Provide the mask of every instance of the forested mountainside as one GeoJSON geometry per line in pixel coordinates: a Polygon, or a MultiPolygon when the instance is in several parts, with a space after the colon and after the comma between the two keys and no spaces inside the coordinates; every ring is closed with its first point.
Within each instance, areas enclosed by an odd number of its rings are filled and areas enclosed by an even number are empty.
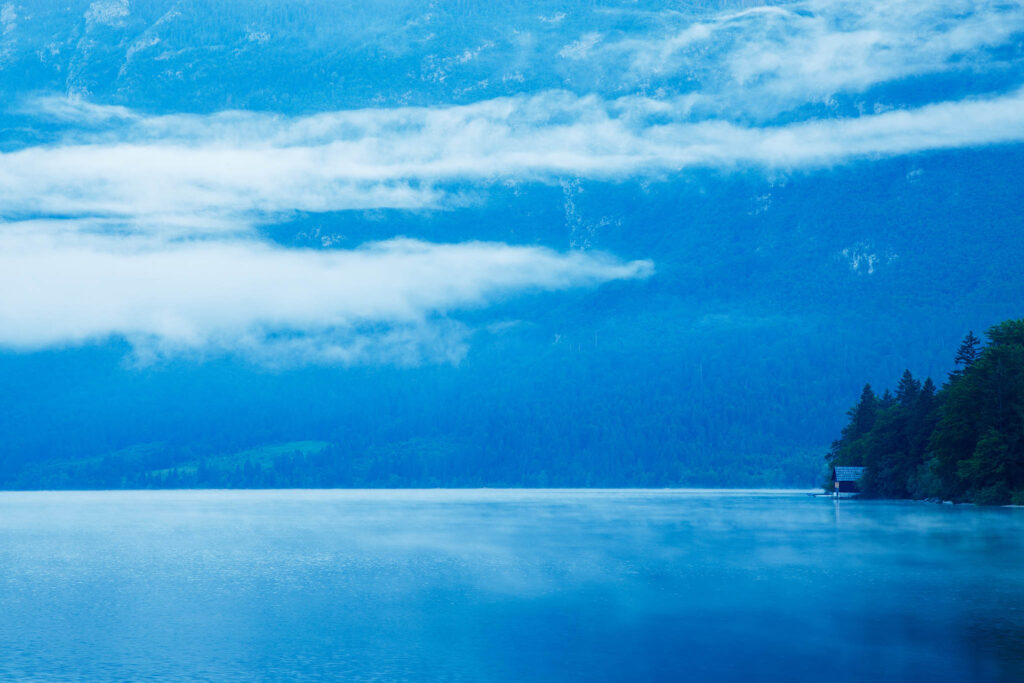
{"type": "Polygon", "coordinates": [[[1019,180],[1024,174],[1021,11],[1001,3],[965,3],[954,11],[915,3],[818,1],[758,7],[734,0],[680,4],[612,0],[569,7],[557,2],[405,2],[129,0],[0,0],[0,487],[329,486],[816,486],[850,400],[866,381],[880,387],[908,367],[918,376],[945,377],[962,334],[1020,315],[1024,223],[1019,180]]]}

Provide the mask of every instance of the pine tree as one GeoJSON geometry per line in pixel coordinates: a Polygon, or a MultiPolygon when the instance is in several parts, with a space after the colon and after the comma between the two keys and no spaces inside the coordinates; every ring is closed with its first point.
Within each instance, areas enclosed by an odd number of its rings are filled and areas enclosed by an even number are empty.
{"type": "Polygon", "coordinates": [[[912,496],[915,492],[928,494],[920,479],[924,465],[928,456],[929,441],[939,418],[939,399],[934,382],[928,377],[923,384],[916,403],[912,408],[908,424],[908,459],[905,469],[908,480],[908,491],[912,496]]]}
{"type": "Polygon", "coordinates": [[[904,407],[909,407],[916,403],[921,391],[921,383],[913,378],[912,374],[909,370],[905,370],[897,386],[896,395],[896,399],[899,404],[904,407]]]}
{"type": "Polygon", "coordinates": [[[933,399],[936,395],[936,386],[929,376],[925,381],[921,388],[921,399],[933,399]]]}
{"type": "Polygon", "coordinates": [[[866,384],[863,389],[858,404],[847,413],[852,420],[843,434],[844,439],[852,440],[856,439],[870,432],[875,423],[878,410],[878,401],[870,385],[866,384]]]}
{"type": "Polygon", "coordinates": [[[881,411],[886,411],[893,407],[896,403],[896,400],[889,389],[887,388],[879,401],[879,407],[881,411]]]}
{"type": "Polygon", "coordinates": [[[973,331],[969,331],[959,347],[954,360],[955,368],[950,373],[949,377],[951,382],[962,376],[973,364],[977,359],[980,353],[981,345],[981,340],[974,335],[973,331]]]}

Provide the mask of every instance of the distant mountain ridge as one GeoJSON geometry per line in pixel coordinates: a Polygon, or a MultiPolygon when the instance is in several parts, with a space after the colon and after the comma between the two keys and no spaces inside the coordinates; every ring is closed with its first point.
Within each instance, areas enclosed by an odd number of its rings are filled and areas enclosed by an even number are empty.
{"type": "MultiPolygon", "coordinates": [[[[1024,221],[1020,209],[1024,146],[1011,143],[856,155],[814,164],[728,161],[616,173],[545,169],[405,181],[411,196],[444,198],[401,209],[375,205],[351,209],[263,208],[257,192],[239,221],[251,221],[236,244],[259,244],[276,253],[339,252],[401,236],[437,245],[474,243],[545,248],[558,258],[589,257],[653,264],[648,277],[602,280],[554,290],[530,284],[470,304],[432,309],[415,322],[443,331],[434,353],[343,362],[256,357],[215,348],[147,355],[120,335],[37,348],[0,348],[0,488],[153,486],[173,471],[176,485],[539,486],[814,486],[849,402],[866,380],[879,386],[909,367],[916,376],[943,376],[962,334],[1020,315],[1024,221]],[[272,454],[288,472],[272,479],[244,466],[274,468],[272,454]],[[234,463],[212,474],[217,457],[234,463]]],[[[940,13],[897,5],[876,13],[898,50],[920,57],[876,64],[874,51],[856,63],[882,73],[875,81],[853,82],[854,68],[739,73],[750,49],[772,57],[830,35],[816,33],[838,5],[816,2],[809,10],[750,13],[746,3],[702,3],[670,13],[656,3],[613,3],[566,8],[563,3],[304,3],[98,2],[6,2],[0,8],[0,149],[9,161],[25,150],[46,152],[70,143],[125,146],[177,116],[174,143],[191,150],[190,125],[211,137],[223,132],[201,116],[231,110],[266,115],[268,129],[301,116],[359,109],[384,118],[400,106],[449,107],[537,93],[565,93],[582,125],[592,124],[591,101],[626,129],[643,113],[645,135],[670,122],[729,124],[745,131],[793,123],[859,119],[946,101],[969,101],[1016,92],[1024,72],[1014,38],[1017,15],[981,5],[1003,19],[1008,31],[970,47],[971,66],[955,55],[932,55],[897,31],[906,10],[926,36],[948,28],[940,13]],[[716,38],[692,47],[677,37],[693,26],[716,38]]],[[[11,166],[1,230],[30,232],[81,219],[87,239],[102,231],[75,213],[33,213],[33,195],[10,214],[25,167],[11,166]]],[[[176,247],[222,239],[221,232],[168,237],[176,247]]],[[[0,291],[0,311],[13,310],[26,294],[0,291]]],[[[868,30],[875,16],[866,11],[850,25],[868,30]]],[[[304,330],[280,329],[268,335],[301,336],[304,330]]],[[[499,120],[514,132],[525,122],[499,120]]]]}

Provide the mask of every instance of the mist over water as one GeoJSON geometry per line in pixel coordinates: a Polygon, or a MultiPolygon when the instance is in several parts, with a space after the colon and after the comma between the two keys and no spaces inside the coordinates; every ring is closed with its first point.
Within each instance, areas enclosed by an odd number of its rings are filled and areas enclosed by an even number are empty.
{"type": "Polygon", "coordinates": [[[0,493],[0,680],[96,681],[174,679],[283,680],[625,681],[640,680],[1020,681],[1024,668],[1024,510],[817,499],[796,492],[439,490],[435,491],[253,491],[0,493]]]}

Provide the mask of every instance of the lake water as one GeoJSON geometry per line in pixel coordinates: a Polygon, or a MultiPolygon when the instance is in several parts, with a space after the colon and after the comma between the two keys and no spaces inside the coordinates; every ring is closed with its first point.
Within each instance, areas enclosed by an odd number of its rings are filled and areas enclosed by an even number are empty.
{"type": "Polygon", "coordinates": [[[1024,681],[1024,509],[990,509],[910,503],[815,499],[799,493],[670,491],[198,491],[150,492],[0,493],[0,680],[85,681],[169,680],[522,681],[1024,681]]]}

